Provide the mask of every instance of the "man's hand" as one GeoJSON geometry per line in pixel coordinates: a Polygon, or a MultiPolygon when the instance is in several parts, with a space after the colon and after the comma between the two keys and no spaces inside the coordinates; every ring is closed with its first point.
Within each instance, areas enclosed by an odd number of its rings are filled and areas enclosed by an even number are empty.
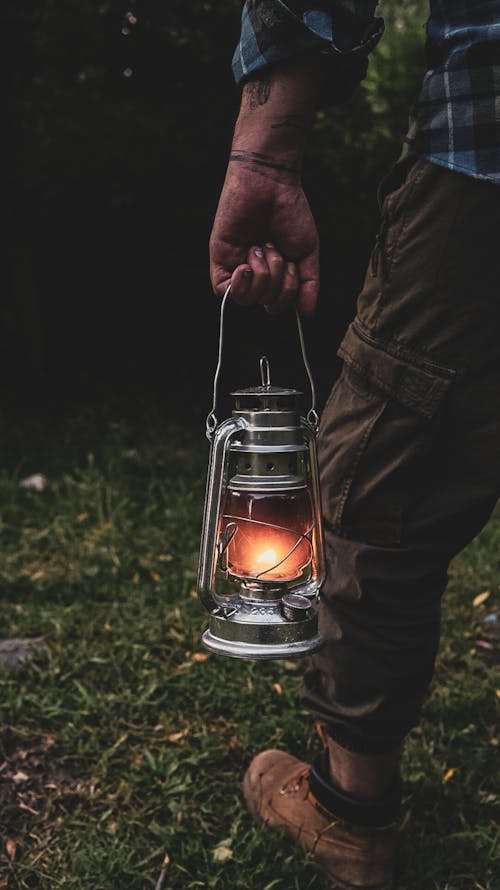
{"type": "Polygon", "coordinates": [[[214,293],[221,295],[231,283],[231,296],[241,304],[261,303],[271,313],[278,313],[292,303],[296,303],[302,315],[314,313],[319,287],[319,242],[316,227],[301,184],[300,171],[303,153],[323,69],[320,58],[304,56],[292,64],[288,63],[245,85],[226,176],[210,241],[210,271],[214,293]]]}
{"type": "Polygon", "coordinates": [[[237,160],[238,154],[233,150],[210,241],[211,282],[215,293],[222,294],[231,282],[231,296],[241,304],[262,303],[270,313],[278,313],[295,301],[303,315],[309,315],[314,311],[319,287],[319,242],[315,224],[297,173],[276,168],[283,166],[273,157],[268,158],[266,167],[262,162],[266,158],[260,155],[257,163],[251,159],[237,160]]]}

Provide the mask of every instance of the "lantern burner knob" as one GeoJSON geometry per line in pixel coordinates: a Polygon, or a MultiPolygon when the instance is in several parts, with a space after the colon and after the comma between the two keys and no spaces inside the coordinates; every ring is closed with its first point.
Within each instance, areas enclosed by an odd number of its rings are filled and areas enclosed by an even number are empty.
{"type": "Polygon", "coordinates": [[[283,595],[281,602],[282,612],[285,618],[290,621],[298,621],[306,619],[308,617],[311,604],[309,598],[301,594],[289,592],[283,595]]]}

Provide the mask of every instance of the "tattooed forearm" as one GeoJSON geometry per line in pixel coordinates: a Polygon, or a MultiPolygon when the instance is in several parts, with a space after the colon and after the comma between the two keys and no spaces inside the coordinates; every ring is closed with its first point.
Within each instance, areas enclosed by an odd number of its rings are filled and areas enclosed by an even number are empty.
{"type": "Polygon", "coordinates": [[[263,78],[249,81],[244,87],[243,92],[244,97],[248,100],[248,104],[251,110],[254,110],[261,106],[265,105],[269,99],[271,92],[271,81],[269,77],[263,77],[263,78]]]}
{"type": "Polygon", "coordinates": [[[308,133],[310,129],[310,125],[309,118],[306,118],[299,115],[290,114],[278,120],[275,124],[271,124],[271,129],[290,128],[306,133],[308,133]]]}
{"type": "Polygon", "coordinates": [[[231,154],[229,160],[236,162],[249,162],[257,165],[296,175],[300,175],[300,169],[294,167],[286,163],[278,162],[271,157],[264,154],[253,152],[234,149],[231,154]]]}

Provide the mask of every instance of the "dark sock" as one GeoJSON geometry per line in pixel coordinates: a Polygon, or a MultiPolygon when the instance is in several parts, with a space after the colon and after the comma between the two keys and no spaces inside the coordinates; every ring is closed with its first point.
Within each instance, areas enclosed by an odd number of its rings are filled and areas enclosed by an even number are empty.
{"type": "Polygon", "coordinates": [[[351,795],[341,789],[332,782],[329,771],[328,751],[326,750],[313,761],[309,778],[309,784],[311,792],[318,802],[338,818],[349,822],[354,825],[365,827],[382,827],[393,823],[398,817],[401,800],[401,789],[399,773],[386,793],[375,801],[362,800],[351,795]]]}

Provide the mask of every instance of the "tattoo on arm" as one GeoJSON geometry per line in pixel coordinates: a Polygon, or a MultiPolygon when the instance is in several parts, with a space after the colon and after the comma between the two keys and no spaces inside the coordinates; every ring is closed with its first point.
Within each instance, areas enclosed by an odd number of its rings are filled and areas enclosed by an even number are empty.
{"type": "Polygon", "coordinates": [[[243,93],[248,99],[248,103],[251,110],[254,110],[266,104],[271,94],[271,81],[269,77],[265,77],[249,81],[244,87],[243,93]]]}
{"type": "Polygon", "coordinates": [[[308,119],[299,115],[289,114],[280,119],[275,123],[271,125],[271,129],[290,128],[307,133],[310,129],[310,124],[308,119]]]}
{"type": "Polygon", "coordinates": [[[286,163],[281,163],[276,161],[271,157],[264,154],[253,152],[247,152],[235,149],[230,155],[229,161],[252,163],[261,166],[297,175],[300,175],[300,169],[293,167],[286,163]]]}

